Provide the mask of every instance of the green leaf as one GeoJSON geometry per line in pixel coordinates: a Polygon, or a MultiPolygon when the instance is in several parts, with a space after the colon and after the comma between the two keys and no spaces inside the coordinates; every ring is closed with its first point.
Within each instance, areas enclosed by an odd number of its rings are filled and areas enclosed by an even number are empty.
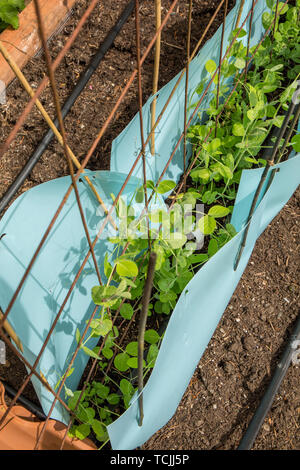
{"type": "MultiPolygon", "coordinates": [[[[19,10],[20,11],[22,11],[25,7],[25,1],[23,0],[4,0],[4,4],[5,3],[7,3],[13,6],[19,10]]],[[[3,1],[3,0],[2,0],[1,4],[3,1]]]]}
{"type": "Polygon", "coordinates": [[[209,215],[205,215],[199,220],[198,225],[199,228],[201,232],[205,235],[207,235],[213,233],[215,230],[217,225],[214,217],[210,217],[209,215]]]}
{"type": "Polygon", "coordinates": [[[162,302],[160,301],[156,301],[154,305],[154,310],[157,314],[161,314],[163,313],[162,308],[162,302]]]}
{"type": "Polygon", "coordinates": [[[75,335],[77,343],[79,343],[81,339],[81,337],[79,329],[77,327],[76,332],[76,334],[75,335]]]}
{"type": "Polygon", "coordinates": [[[151,344],[148,351],[147,356],[147,363],[150,368],[154,367],[157,356],[158,356],[159,350],[156,344],[151,344]]]}
{"type": "Polygon", "coordinates": [[[86,354],[96,359],[100,359],[101,360],[100,356],[97,354],[92,350],[85,346],[82,346],[82,348],[86,354]]]}
{"type": "Polygon", "coordinates": [[[120,382],[120,388],[123,394],[123,395],[132,396],[134,392],[134,388],[131,383],[127,380],[126,379],[122,379],[120,382]]]}
{"type": "Polygon", "coordinates": [[[126,347],[126,352],[132,356],[137,356],[138,354],[138,343],[136,342],[130,342],[126,347]]]}
{"type": "Polygon", "coordinates": [[[221,140],[218,138],[214,138],[207,146],[207,151],[208,153],[212,153],[216,152],[216,151],[221,145],[221,140]]]}
{"type": "Polygon", "coordinates": [[[119,300],[119,296],[117,292],[117,288],[114,286],[94,286],[92,289],[92,298],[94,302],[96,305],[111,306],[119,300]]]}
{"type": "Polygon", "coordinates": [[[239,123],[235,123],[233,126],[232,133],[233,131],[233,135],[238,136],[244,136],[245,134],[245,130],[243,124],[239,123]]]}
{"type": "Polygon", "coordinates": [[[235,67],[239,69],[244,69],[246,65],[246,63],[245,59],[239,57],[237,58],[236,59],[234,63],[235,67]]]}
{"type": "Polygon", "coordinates": [[[1,19],[6,23],[10,25],[16,30],[19,26],[18,9],[16,4],[15,6],[13,1],[1,0],[0,1],[0,19],[1,19]]]}
{"type": "Polygon", "coordinates": [[[177,232],[175,233],[171,233],[170,235],[170,239],[167,239],[166,241],[169,246],[173,249],[179,249],[185,244],[187,240],[187,236],[186,235],[182,233],[177,232]]]}
{"type": "Polygon", "coordinates": [[[208,169],[194,169],[196,170],[192,170],[190,174],[191,178],[195,180],[200,179],[203,183],[207,183],[209,181],[211,173],[208,169]]]}
{"type": "Polygon", "coordinates": [[[146,185],[148,189],[155,190],[155,185],[153,181],[151,180],[147,180],[147,181],[146,185]]]}
{"type": "Polygon", "coordinates": [[[215,62],[211,59],[207,61],[205,65],[206,70],[207,70],[210,75],[213,75],[215,71],[217,68],[217,66],[215,62]]]}
{"type": "Polygon", "coordinates": [[[234,237],[237,233],[236,229],[235,228],[232,224],[228,223],[227,225],[226,223],[226,229],[228,233],[229,233],[231,237],[234,237]]]}
{"type": "Polygon", "coordinates": [[[88,408],[81,406],[76,413],[76,415],[78,418],[80,420],[84,422],[86,423],[84,424],[91,424],[95,416],[95,411],[93,408],[89,407],[88,408]]]}
{"type": "Polygon", "coordinates": [[[102,352],[103,356],[107,359],[111,359],[113,355],[113,350],[108,347],[104,347],[102,350],[102,352]]]}
{"type": "Polygon", "coordinates": [[[176,184],[174,181],[170,180],[164,180],[159,183],[157,187],[157,191],[159,194],[163,194],[172,190],[176,185],[176,184]]]}
{"type": "Polygon", "coordinates": [[[73,397],[74,395],[73,391],[64,385],[65,395],[68,397],[73,397]]]}
{"type": "Polygon", "coordinates": [[[224,158],[224,162],[227,167],[229,167],[229,168],[231,171],[232,172],[234,168],[235,163],[233,155],[230,153],[228,153],[224,158]]]}
{"type": "Polygon", "coordinates": [[[98,440],[103,441],[106,436],[106,430],[103,424],[98,420],[94,419],[92,423],[92,428],[98,440]]]}
{"type": "MultiPolygon", "coordinates": [[[[137,369],[138,367],[138,358],[136,357],[130,357],[132,358],[128,359],[127,363],[130,368],[137,369]]],[[[147,366],[146,365],[145,361],[143,359],[143,367],[147,366]]]]}
{"type": "Polygon", "coordinates": [[[293,148],[296,152],[300,152],[300,134],[298,134],[294,136],[293,137],[291,140],[291,143],[293,147],[293,148]]]}
{"type": "Polygon", "coordinates": [[[220,205],[216,205],[211,208],[210,209],[208,213],[209,216],[216,218],[224,217],[230,213],[230,210],[226,207],[224,207],[220,205]]]}
{"type": "Polygon", "coordinates": [[[207,191],[203,194],[202,198],[202,202],[209,205],[213,203],[216,199],[216,197],[218,193],[216,191],[212,192],[213,191],[207,191]]]}
{"type": "Polygon", "coordinates": [[[264,28],[267,29],[268,29],[272,22],[272,17],[268,12],[264,12],[266,13],[263,13],[262,18],[262,23],[264,28]]]}
{"type": "Polygon", "coordinates": [[[236,36],[237,40],[239,38],[241,38],[247,35],[247,32],[243,29],[242,28],[240,32],[239,33],[239,28],[237,28],[233,30],[230,35],[230,41],[232,41],[236,36]]]}
{"type": "Polygon", "coordinates": [[[189,261],[193,264],[203,263],[207,261],[209,257],[208,256],[207,254],[194,254],[189,257],[189,261]]]}
{"type": "Polygon", "coordinates": [[[175,279],[171,278],[163,278],[158,280],[157,283],[158,286],[161,291],[167,291],[171,288],[174,283],[175,279]]]}
{"type": "Polygon", "coordinates": [[[133,308],[130,304],[126,303],[124,303],[121,307],[120,312],[121,316],[126,319],[130,320],[132,317],[134,312],[133,308]]]}
{"type": "Polygon", "coordinates": [[[90,425],[86,424],[81,424],[75,427],[75,434],[78,439],[83,440],[88,437],[91,431],[90,425]]]}
{"type": "Polygon", "coordinates": [[[177,299],[177,294],[173,291],[167,291],[169,292],[164,292],[160,293],[160,300],[162,303],[171,302],[177,299]]]}
{"type": "MultiPolygon", "coordinates": [[[[68,401],[68,405],[71,410],[75,410],[78,401],[81,394],[81,392],[79,391],[75,391],[73,395],[68,401]]],[[[80,400],[80,403],[84,400],[84,396],[83,394],[80,400]]]]}
{"type": "Polygon", "coordinates": [[[146,342],[150,344],[154,344],[158,342],[160,340],[160,336],[159,335],[155,330],[151,329],[145,332],[144,338],[146,342]]]}
{"type": "Polygon", "coordinates": [[[280,15],[282,15],[286,13],[288,11],[289,7],[288,5],[283,3],[284,2],[279,2],[278,5],[278,11],[280,15]]]}
{"type": "Polygon", "coordinates": [[[106,335],[112,328],[112,321],[109,319],[99,319],[97,320],[93,320],[90,325],[93,330],[93,334],[97,336],[106,336],[106,335]]]}
{"type": "Polygon", "coordinates": [[[138,274],[138,268],[135,262],[131,260],[125,259],[119,259],[116,263],[116,270],[119,276],[123,277],[136,277],[138,274]]]}
{"type": "Polygon", "coordinates": [[[126,408],[128,408],[131,398],[132,397],[134,393],[134,389],[132,385],[128,380],[124,379],[123,378],[120,382],[120,389],[123,394],[124,403],[126,408]]]}
{"type": "Polygon", "coordinates": [[[142,186],[140,186],[137,190],[136,194],[135,199],[137,203],[142,203],[144,200],[144,187],[142,186]]]}
{"type": "Polygon", "coordinates": [[[107,398],[107,400],[110,405],[114,405],[118,404],[120,400],[120,396],[118,394],[114,393],[110,394],[107,398]]]}
{"type": "Polygon", "coordinates": [[[231,180],[233,176],[232,170],[227,166],[222,164],[223,163],[219,163],[218,165],[217,163],[217,170],[222,177],[226,180],[231,180]]]}
{"type": "Polygon", "coordinates": [[[217,254],[218,248],[218,243],[216,239],[211,239],[209,243],[208,250],[208,254],[211,258],[216,252],[217,254]]]}
{"type": "Polygon", "coordinates": [[[121,353],[115,356],[114,363],[115,367],[120,371],[123,372],[127,371],[129,368],[127,362],[130,357],[127,353],[121,353]]]}
{"type": "Polygon", "coordinates": [[[247,112],[247,116],[250,121],[254,121],[257,117],[258,113],[256,109],[254,107],[253,109],[249,109],[247,112]]]}

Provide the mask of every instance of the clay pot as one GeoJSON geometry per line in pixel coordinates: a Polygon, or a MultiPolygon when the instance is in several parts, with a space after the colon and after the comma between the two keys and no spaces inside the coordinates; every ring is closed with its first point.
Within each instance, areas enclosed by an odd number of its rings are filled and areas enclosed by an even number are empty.
{"type": "MultiPolygon", "coordinates": [[[[0,450],[33,450],[43,426],[44,422],[40,421],[30,412],[25,408],[21,406],[13,406],[0,428],[0,450]]],[[[39,445],[39,450],[59,450],[66,431],[66,427],[63,423],[50,419],[47,424],[47,426],[39,445]]],[[[97,450],[96,446],[88,439],[83,440],[73,439],[67,437],[64,444],[63,450],[97,450]]],[[[5,392],[4,385],[0,381],[0,420],[7,409],[4,396],[5,392]]]]}

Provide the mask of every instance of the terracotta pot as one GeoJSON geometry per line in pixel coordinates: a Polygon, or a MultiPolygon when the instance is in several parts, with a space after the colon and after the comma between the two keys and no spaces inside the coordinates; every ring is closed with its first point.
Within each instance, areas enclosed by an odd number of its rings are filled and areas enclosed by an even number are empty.
{"type": "MultiPolygon", "coordinates": [[[[38,26],[36,18],[35,10],[33,1],[32,0],[19,15],[19,19],[20,25],[18,29],[14,30],[10,27],[0,34],[0,41],[2,41],[11,56],[20,68],[24,67],[27,62],[34,56],[41,47],[41,44],[38,33],[38,26]]],[[[69,12],[76,0],[40,0],[40,6],[46,34],[47,38],[51,36],[59,26],[69,12]]],[[[15,76],[10,67],[0,53],[0,80],[7,86],[15,76]]]]}
{"type": "MultiPolygon", "coordinates": [[[[36,442],[44,423],[40,421],[30,412],[25,408],[21,406],[14,406],[10,411],[0,429],[0,450],[34,450],[36,442]]],[[[59,450],[66,431],[66,426],[60,422],[50,419],[39,445],[39,450],[59,450]]],[[[88,439],[81,441],[77,439],[72,439],[67,437],[64,444],[63,450],[97,450],[96,446],[88,439]]],[[[0,381],[0,420],[7,409],[4,396],[5,392],[4,385],[0,381]]]]}

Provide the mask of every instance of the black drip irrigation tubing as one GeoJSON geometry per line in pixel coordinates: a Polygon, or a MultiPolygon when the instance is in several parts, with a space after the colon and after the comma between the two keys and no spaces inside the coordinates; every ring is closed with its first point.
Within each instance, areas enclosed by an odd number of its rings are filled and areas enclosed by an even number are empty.
{"type": "MultiPolygon", "coordinates": [[[[24,397],[24,396],[20,395],[18,399],[19,402],[23,405],[38,418],[41,420],[46,420],[46,416],[43,411],[39,406],[35,404],[31,401],[24,397]]],[[[17,392],[14,388],[9,385],[6,381],[1,381],[4,387],[7,394],[8,395],[13,398],[16,396],[17,392]]]]}
{"type": "MultiPolygon", "coordinates": [[[[76,85],[64,104],[62,108],[62,115],[64,119],[77,99],[96,70],[108,51],[112,46],[114,41],[133,11],[135,4],[135,0],[131,0],[124,9],[116,23],[109,32],[96,53],[91,60],[85,71],[81,75],[76,85]]],[[[35,166],[50,143],[54,135],[52,130],[49,129],[26,164],[3,196],[0,201],[0,213],[2,212],[18,190],[22,185],[35,166]]],[[[58,127],[57,118],[54,122],[55,126],[58,127]]]]}
{"type": "Polygon", "coordinates": [[[286,374],[292,360],[293,355],[297,353],[297,348],[299,347],[300,337],[300,315],[299,315],[293,332],[289,339],[283,354],[280,360],[277,364],[275,371],[267,389],[244,435],[239,444],[237,450],[249,450],[251,449],[263,423],[267,414],[271,407],[280,386],[286,374]]]}

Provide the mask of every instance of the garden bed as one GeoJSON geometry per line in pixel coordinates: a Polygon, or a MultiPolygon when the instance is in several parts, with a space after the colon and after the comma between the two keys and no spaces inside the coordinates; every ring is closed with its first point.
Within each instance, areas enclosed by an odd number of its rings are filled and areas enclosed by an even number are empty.
{"type": "MultiPolygon", "coordinates": [[[[51,166],[52,161],[52,157],[51,150],[49,150],[48,169],[47,167],[47,162],[46,160],[46,165],[44,165],[45,161],[39,165],[39,171],[40,173],[38,174],[42,181],[47,180],[48,180],[50,175],[49,174],[48,170],[52,165],[51,166]],[[50,160],[50,156],[51,154],[51,158],[50,160]]],[[[95,162],[94,160],[95,167],[92,168],[96,168],[103,167],[98,158],[98,160],[96,159],[97,155],[100,156],[104,155],[104,152],[101,154],[100,150],[95,157],[95,162]]],[[[20,145],[25,145],[24,142],[25,141],[26,144],[26,139],[32,139],[32,135],[29,135],[31,136],[25,134],[22,142],[20,142],[20,145]]],[[[94,98],[92,93],[89,93],[91,98],[92,102],[94,102],[96,108],[96,97],[97,95],[97,100],[99,98],[97,94],[98,93],[98,89],[96,89],[97,91],[95,98],[94,98]]],[[[180,69],[182,64],[181,63],[177,70],[176,67],[173,71],[172,69],[172,73],[170,72],[172,76],[180,69]]],[[[83,124],[83,126],[91,124],[88,117],[86,124],[83,124]]],[[[134,64],[134,52],[132,55],[132,61],[134,64]]],[[[93,84],[91,84],[91,86],[90,91],[93,92],[93,84]]],[[[214,374],[214,369],[208,369],[212,371],[210,375],[214,374]]],[[[209,415],[210,408],[207,407],[207,414],[209,415]]],[[[31,180],[30,184],[34,185],[34,181],[31,180]]],[[[178,53],[176,50],[176,57],[178,57],[178,53]]],[[[166,81],[168,80],[167,73],[166,75],[166,81]]],[[[109,86],[109,82],[108,80],[107,85],[105,86],[109,86]]],[[[105,90],[104,93],[106,95],[107,90],[105,90]]],[[[199,446],[195,448],[204,448],[199,446]]],[[[59,161],[57,158],[57,162],[59,165],[59,161]]],[[[184,448],[189,448],[187,443],[187,447],[184,448]]],[[[63,169],[59,169],[63,171],[65,170],[63,169]]],[[[74,122],[73,120],[73,125],[75,125],[74,122]]],[[[170,53],[169,55],[168,53],[168,59],[169,57],[170,53]]],[[[60,161],[62,165],[62,163],[64,162],[60,161]]],[[[175,16],[174,14],[174,18],[175,20],[175,16]]],[[[177,45],[179,44],[181,43],[177,43],[177,45]]],[[[118,56],[120,55],[118,52],[118,56]]],[[[12,92],[13,94],[13,90],[12,88],[12,92]]],[[[109,152],[107,152],[108,156],[109,152]]],[[[54,161],[55,165],[56,161],[54,161]]],[[[176,27],[176,23],[175,26],[173,27],[176,27]]],[[[181,46],[182,48],[181,44],[179,47],[181,46]]],[[[61,88],[64,89],[64,87],[61,88]]],[[[135,111],[134,108],[133,111],[135,111]]],[[[275,303],[274,301],[275,305],[277,302],[275,303]]],[[[146,10],[145,13],[146,15],[146,10]]],[[[150,72],[149,75],[150,77],[150,72]]],[[[74,115],[73,118],[74,120],[74,115]]]]}

